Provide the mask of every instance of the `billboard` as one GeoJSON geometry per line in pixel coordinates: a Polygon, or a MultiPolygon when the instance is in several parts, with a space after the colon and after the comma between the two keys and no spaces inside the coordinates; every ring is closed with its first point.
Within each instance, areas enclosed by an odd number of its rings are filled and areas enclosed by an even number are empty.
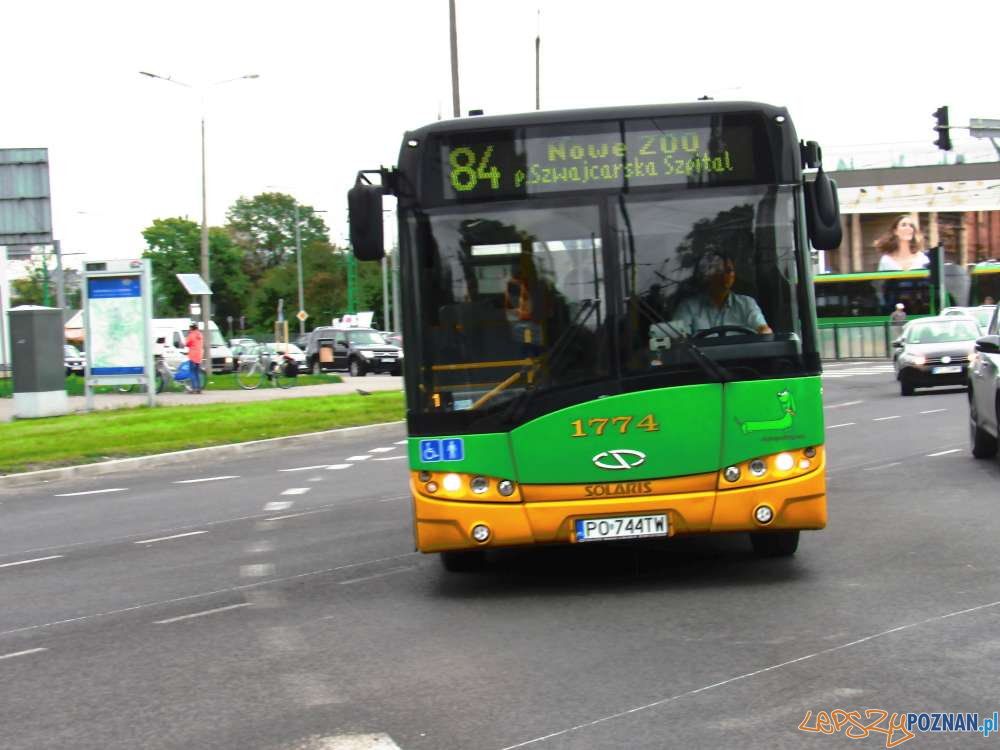
{"type": "Polygon", "coordinates": [[[0,149],[0,246],[8,246],[10,259],[18,259],[30,252],[30,246],[38,244],[49,244],[53,241],[52,232],[51,207],[47,148],[30,148],[26,149],[0,149]]]}

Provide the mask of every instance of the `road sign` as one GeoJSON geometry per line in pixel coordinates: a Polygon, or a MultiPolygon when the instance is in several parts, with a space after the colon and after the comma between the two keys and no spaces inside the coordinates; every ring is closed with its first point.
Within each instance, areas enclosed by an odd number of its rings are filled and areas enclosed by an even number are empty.
{"type": "Polygon", "coordinates": [[[308,317],[309,317],[307,312],[303,310],[299,310],[296,314],[297,319],[302,322],[305,322],[308,317]]]}
{"type": "Polygon", "coordinates": [[[996,138],[1000,137],[1000,120],[995,119],[977,118],[972,118],[970,121],[970,136],[978,138],[996,138]]]}

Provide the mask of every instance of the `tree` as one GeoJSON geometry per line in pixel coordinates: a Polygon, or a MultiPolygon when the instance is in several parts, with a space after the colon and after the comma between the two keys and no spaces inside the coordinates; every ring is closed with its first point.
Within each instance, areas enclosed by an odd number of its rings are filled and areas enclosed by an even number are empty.
{"type": "MultiPolygon", "coordinates": [[[[266,272],[295,257],[295,210],[297,202],[291,195],[277,193],[263,193],[252,198],[240,197],[227,212],[228,228],[234,240],[244,251],[246,260],[246,270],[252,280],[261,279],[266,272]]],[[[299,204],[300,241],[303,248],[316,242],[328,243],[328,228],[312,207],[299,204]]]]}
{"type": "MultiPolygon", "coordinates": [[[[309,315],[308,328],[329,324],[333,317],[339,315],[344,311],[346,303],[346,258],[343,252],[323,240],[304,246],[302,251],[304,304],[309,315]]],[[[252,320],[258,329],[269,331],[276,319],[276,312],[279,299],[285,299],[285,316],[290,322],[290,330],[297,330],[298,325],[293,316],[297,309],[297,271],[294,263],[286,263],[266,271],[254,287],[251,298],[250,308],[252,320]]]]}
{"type": "Polygon", "coordinates": [[[13,305],[55,305],[55,279],[46,267],[47,256],[34,256],[25,263],[26,276],[11,280],[11,301],[13,305]],[[48,287],[48,300],[46,300],[46,283],[48,287]]]}
{"type": "MultiPolygon", "coordinates": [[[[154,289],[154,314],[159,317],[187,317],[192,298],[176,278],[177,273],[201,273],[201,245],[200,224],[185,218],[175,217],[166,219],[157,219],[142,233],[148,246],[142,257],[151,259],[154,289]]],[[[242,264],[242,253],[223,228],[209,227],[209,251],[213,312],[217,322],[231,314],[235,319],[244,312],[249,283],[242,264]]]]}

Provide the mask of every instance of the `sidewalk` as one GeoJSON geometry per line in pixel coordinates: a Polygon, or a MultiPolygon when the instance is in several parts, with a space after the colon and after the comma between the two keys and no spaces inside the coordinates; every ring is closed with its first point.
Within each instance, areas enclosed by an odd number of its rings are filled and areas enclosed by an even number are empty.
{"type": "MultiPolygon", "coordinates": [[[[403,381],[401,377],[385,376],[369,376],[354,378],[342,374],[343,383],[291,387],[287,390],[268,386],[250,390],[224,390],[214,391],[207,389],[198,395],[183,393],[165,393],[156,395],[157,406],[170,406],[215,403],[231,403],[328,396],[355,393],[360,389],[370,392],[377,391],[397,391],[402,389],[403,381]]],[[[122,394],[94,394],[95,409],[113,409],[146,406],[146,394],[138,393],[122,394]]],[[[13,398],[2,398],[0,402],[0,422],[11,421],[13,412],[13,398]]],[[[86,412],[85,396],[70,396],[68,400],[70,410],[76,412],[86,412]]]]}

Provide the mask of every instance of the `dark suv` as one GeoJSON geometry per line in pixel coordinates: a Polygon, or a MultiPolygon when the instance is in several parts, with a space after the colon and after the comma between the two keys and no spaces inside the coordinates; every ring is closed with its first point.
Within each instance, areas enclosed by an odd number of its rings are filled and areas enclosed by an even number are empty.
{"type": "Polygon", "coordinates": [[[306,364],[310,372],[317,373],[334,370],[348,370],[352,376],[363,376],[370,372],[401,375],[403,354],[402,348],[388,343],[378,331],[368,328],[319,327],[310,332],[306,347],[306,364]]]}

